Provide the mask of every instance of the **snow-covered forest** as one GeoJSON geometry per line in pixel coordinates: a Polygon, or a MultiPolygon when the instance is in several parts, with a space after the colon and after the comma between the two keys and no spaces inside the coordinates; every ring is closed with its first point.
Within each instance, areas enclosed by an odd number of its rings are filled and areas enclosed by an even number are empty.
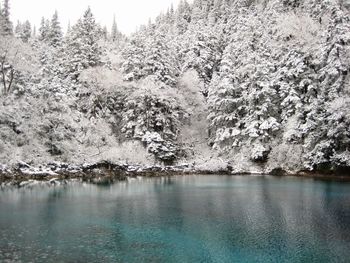
{"type": "Polygon", "coordinates": [[[293,172],[303,170],[331,170],[350,166],[350,0],[195,0],[191,3],[182,0],[177,7],[172,7],[128,37],[119,32],[116,22],[108,27],[96,23],[92,10],[88,7],[76,23],[63,30],[57,11],[49,18],[43,18],[40,27],[36,29],[29,21],[10,21],[11,1],[4,0],[1,6],[0,25],[0,164],[12,165],[22,161],[35,165],[46,164],[53,161],[74,164],[107,160],[115,163],[124,162],[147,165],[188,163],[204,169],[228,165],[235,171],[251,172],[279,168],[293,172]]]}

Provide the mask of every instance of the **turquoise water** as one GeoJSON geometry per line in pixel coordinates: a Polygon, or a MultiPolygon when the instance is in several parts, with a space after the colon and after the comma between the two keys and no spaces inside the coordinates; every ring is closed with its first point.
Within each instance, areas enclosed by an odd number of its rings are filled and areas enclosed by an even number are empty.
{"type": "Polygon", "coordinates": [[[35,187],[28,189],[0,189],[0,262],[165,262],[339,262],[350,262],[350,183],[343,183],[316,181],[309,179],[261,177],[192,176],[157,179],[145,179],[100,186],[76,183],[57,187],[35,187]]]}

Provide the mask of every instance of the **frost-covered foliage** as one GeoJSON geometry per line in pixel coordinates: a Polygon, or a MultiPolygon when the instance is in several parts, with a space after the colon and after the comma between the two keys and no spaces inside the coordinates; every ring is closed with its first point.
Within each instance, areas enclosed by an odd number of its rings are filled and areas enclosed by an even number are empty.
{"type": "MultiPolygon", "coordinates": [[[[153,74],[145,71],[145,52],[148,48],[147,41],[153,37],[152,32],[161,32],[164,39],[162,43],[169,43],[167,47],[158,46],[165,52],[178,54],[172,68],[178,69],[180,76],[189,69],[195,70],[204,83],[202,93],[208,97],[209,143],[215,150],[230,154],[239,151],[249,149],[247,157],[253,161],[264,162],[268,160],[270,153],[278,142],[302,146],[304,150],[302,158],[304,167],[310,169],[327,166],[329,168],[347,165],[346,161],[349,145],[349,135],[346,99],[349,95],[349,27],[349,12],[348,5],[335,1],[297,1],[293,0],[249,1],[223,1],[219,0],[205,1],[196,0],[191,5],[183,1],[175,11],[170,10],[164,15],[160,15],[154,23],[140,29],[124,51],[125,55],[124,72],[127,79],[141,79],[153,74]],[[335,103],[340,103],[339,98],[342,98],[343,112],[334,109],[335,103]]],[[[158,81],[167,82],[158,77],[158,81]]]]}
{"type": "Polygon", "coordinates": [[[39,40],[46,43],[51,46],[53,47],[57,47],[61,45],[62,43],[63,35],[59,20],[57,11],[56,10],[54,14],[52,17],[51,21],[43,17],[41,21],[40,27],[39,30],[39,40]]]}
{"type": "Polygon", "coordinates": [[[82,18],[78,20],[78,21],[68,33],[63,46],[64,58],[64,67],[75,79],[81,71],[89,67],[97,66],[100,64],[102,51],[99,45],[100,33],[100,28],[96,21],[89,7],[85,12],[82,18]]]}
{"type": "MultiPolygon", "coordinates": [[[[167,93],[170,88],[163,86],[159,86],[158,82],[150,79],[144,81],[130,84],[100,83],[95,82],[97,89],[91,92],[86,93],[89,98],[85,98],[81,104],[82,111],[87,112],[91,118],[102,118],[107,120],[111,127],[116,140],[122,142],[126,140],[137,140],[143,142],[148,151],[156,156],[159,160],[170,163],[174,161],[181,153],[181,149],[177,143],[177,139],[181,124],[185,119],[187,115],[185,111],[180,106],[177,100],[167,93]]],[[[90,70],[86,77],[90,79],[93,74],[90,70]]],[[[107,75],[106,70],[103,70],[103,75],[107,75]]],[[[85,74],[82,75],[86,82],[85,74]]]]}
{"type": "Polygon", "coordinates": [[[38,55],[36,51],[34,51],[28,43],[24,43],[20,40],[11,36],[4,36],[0,38],[0,96],[9,94],[13,92],[17,93],[23,93],[27,82],[31,82],[36,80],[36,74],[39,67],[39,62],[37,58],[38,55]]]}
{"type": "Polygon", "coordinates": [[[15,28],[15,35],[16,37],[21,39],[24,42],[28,42],[31,37],[31,35],[32,31],[30,22],[28,20],[23,23],[18,22],[15,28]]]}
{"type": "Polygon", "coordinates": [[[192,69],[196,70],[201,79],[207,84],[209,84],[212,78],[214,72],[217,71],[222,52],[220,44],[222,40],[219,35],[210,30],[202,31],[198,28],[195,29],[194,37],[191,41],[190,45],[186,48],[181,51],[182,53],[184,63],[182,65],[182,72],[186,72],[187,70],[192,69]]]}
{"type": "Polygon", "coordinates": [[[340,8],[337,4],[330,4],[326,8],[322,5],[307,1],[302,4],[284,0],[283,5],[289,8],[277,12],[272,0],[263,10],[254,7],[249,9],[243,8],[240,15],[232,18],[227,25],[231,33],[229,43],[224,52],[219,71],[212,80],[209,91],[211,144],[216,148],[228,151],[234,148],[251,147],[251,160],[267,160],[271,145],[277,140],[282,141],[282,136],[289,144],[302,144],[304,148],[304,164],[306,168],[346,166],[345,158],[349,144],[349,133],[346,101],[338,98],[349,96],[347,79],[349,73],[350,35],[349,12],[340,8]],[[342,103],[344,112],[331,106],[342,103]],[[315,8],[319,8],[319,17],[313,17],[315,8]],[[291,118],[295,120],[292,127],[287,124],[291,118]],[[297,12],[289,9],[299,7],[297,12]]]}
{"type": "Polygon", "coordinates": [[[129,138],[139,139],[146,144],[149,151],[154,154],[160,159],[164,161],[174,161],[179,154],[179,150],[176,141],[180,128],[181,122],[185,118],[183,108],[182,110],[175,99],[164,96],[159,96],[161,92],[155,92],[156,87],[151,86],[140,93],[140,89],[129,97],[125,105],[125,111],[123,112],[122,127],[122,132],[129,138]]]}
{"type": "Polygon", "coordinates": [[[170,86],[174,86],[176,83],[176,77],[178,73],[174,52],[170,49],[168,41],[163,33],[159,32],[154,28],[149,30],[145,36],[141,32],[136,34],[132,39],[123,53],[124,62],[122,66],[122,70],[125,76],[124,80],[137,80],[151,76],[155,77],[159,81],[164,83],[170,86]]]}
{"type": "Polygon", "coordinates": [[[56,12],[51,21],[43,18],[37,39],[20,26],[13,36],[7,7],[0,17],[1,80],[5,80],[1,102],[0,122],[1,130],[0,157],[4,160],[21,158],[26,159],[62,161],[112,159],[129,158],[130,145],[144,146],[145,161],[155,161],[149,156],[166,163],[190,160],[211,163],[222,158],[222,163],[233,162],[234,169],[251,170],[278,167],[289,169],[335,169],[350,165],[350,98],[350,17],[348,1],[324,0],[195,0],[191,3],[182,0],[177,8],[170,8],[147,25],[143,26],[128,39],[121,35],[114,20],[111,34],[97,23],[89,8],[80,20],[63,37],[56,12]],[[15,46],[21,47],[16,54],[15,46]]]}
{"type": "Polygon", "coordinates": [[[4,0],[3,2],[3,6],[1,7],[0,18],[0,36],[12,36],[13,34],[13,24],[11,20],[10,19],[10,5],[9,0],[4,0]]]}

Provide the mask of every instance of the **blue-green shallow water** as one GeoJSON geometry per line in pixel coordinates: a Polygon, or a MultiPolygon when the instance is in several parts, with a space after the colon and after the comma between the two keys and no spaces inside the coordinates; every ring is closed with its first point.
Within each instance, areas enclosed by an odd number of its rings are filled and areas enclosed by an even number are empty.
{"type": "Polygon", "coordinates": [[[81,184],[68,185],[63,187],[35,187],[31,189],[0,189],[0,262],[12,261],[18,262],[271,262],[350,262],[350,183],[343,183],[316,181],[308,179],[260,177],[192,176],[157,179],[145,179],[105,186],[81,184]]]}

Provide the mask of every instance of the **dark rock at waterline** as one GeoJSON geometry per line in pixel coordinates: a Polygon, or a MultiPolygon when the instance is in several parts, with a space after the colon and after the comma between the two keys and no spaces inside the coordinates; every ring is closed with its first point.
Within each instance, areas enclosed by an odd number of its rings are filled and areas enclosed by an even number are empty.
{"type": "MultiPolygon", "coordinates": [[[[5,166],[1,166],[0,173],[0,183],[3,183],[20,186],[20,182],[36,181],[42,181],[47,182],[51,185],[60,185],[67,180],[76,179],[95,184],[109,184],[117,181],[121,181],[125,180],[129,177],[155,177],[192,174],[206,174],[229,175],[249,175],[249,172],[241,172],[237,171],[233,174],[233,167],[229,164],[226,169],[216,170],[202,170],[198,169],[192,164],[185,164],[174,166],[148,166],[121,164],[117,164],[107,161],[102,161],[97,163],[78,165],[72,165],[64,163],[57,163],[53,162],[44,166],[34,167],[26,163],[22,162],[10,169],[5,166]]],[[[301,171],[297,173],[293,174],[277,167],[266,174],[277,176],[284,176],[289,175],[336,180],[350,180],[350,167],[337,167],[337,169],[329,170],[301,171]]]]}
{"type": "Polygon", "coordinates": [[[272,170],[269,174],[276,176],[285,176],[289,174],[284,170],[281,168],[276,168],[272,170]]]}

